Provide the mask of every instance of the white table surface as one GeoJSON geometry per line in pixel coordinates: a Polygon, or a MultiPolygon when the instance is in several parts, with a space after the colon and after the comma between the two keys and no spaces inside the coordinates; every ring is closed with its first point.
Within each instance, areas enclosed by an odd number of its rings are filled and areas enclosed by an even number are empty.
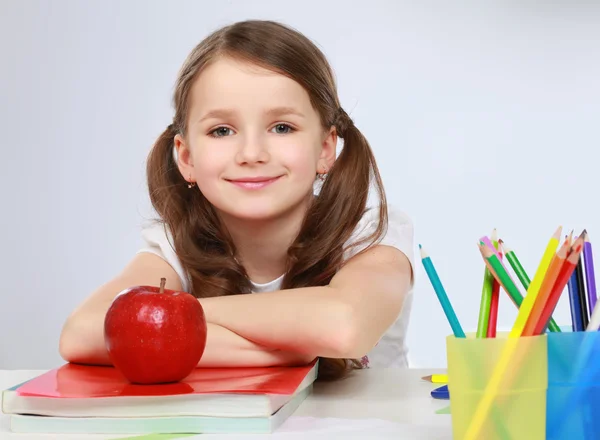
{"type": "MultiPolygon", "coordinates": [[[[441,370],[429,369],[367,369],[353,372],[347,379],[331,383],[316,383],[313,392],[300,406],[292,417],[306,417],[352,419],[379,419],[431,429],[431,438],[444,438],[451,439],[451,420],[448,414],[435,414],[436,411],[449,405],[449,401],[432,399],[429,392],[440,385],[422,381],[421,377],[432,374],[445,372],[441,370]]],[[[9,429],[9,416],[1,413],[0,426],[0,439],[67,439],[82,438],[99,439],[122,438],[126,435],[113,436],[89,435],[35,435],[11,433],[9,429]]],[[[0,370],[0,390],[6,389],[45,372],[41,370],[0,370]]]]}

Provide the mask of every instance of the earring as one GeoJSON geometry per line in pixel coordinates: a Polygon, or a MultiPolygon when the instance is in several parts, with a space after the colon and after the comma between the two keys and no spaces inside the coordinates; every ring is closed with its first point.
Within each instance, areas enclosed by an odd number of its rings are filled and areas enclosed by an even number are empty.
{"type": "Polygon", "coordinates": [[[325,172],[323,173],[318,173],[317,175],[318,179],[322,181],[323,183],[326,179],[328,170],[325,167],[325,172]]]}
{"type": "Polygon", "coordinates": [[[188,184],[188,188],[192,188],[195,184],[192,180],[191,173],[189,179],[188,184]]]}

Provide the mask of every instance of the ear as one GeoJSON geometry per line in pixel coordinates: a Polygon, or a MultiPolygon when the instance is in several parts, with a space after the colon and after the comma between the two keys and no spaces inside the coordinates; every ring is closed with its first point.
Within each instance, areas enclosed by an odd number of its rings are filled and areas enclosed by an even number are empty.
{"type": "Polygon", "coordinates": [[[174,138],[174,144],[177,154],[177,164],[180,171],[185,180],[191,183],[195,182],[194,175],[193,159],[192,156],[191,151],[184,138],[178,133],[174,138]]]}
{"type": "Polygon", "coordinates": [[[336,129],[333,125],[326,133],[322,143],[321,153],[319,157],[319,166],[318,173],[326,173],[333,165],[336,159],[336,151],[338,135],[336,129]],[[326,169],[322,168],[326,166],[326,169]]]}

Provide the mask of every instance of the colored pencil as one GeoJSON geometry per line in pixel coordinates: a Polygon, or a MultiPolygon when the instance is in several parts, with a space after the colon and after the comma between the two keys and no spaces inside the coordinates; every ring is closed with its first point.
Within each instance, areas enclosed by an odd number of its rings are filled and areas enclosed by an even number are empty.
{"type": "MultiPolygon", "coordinates": [[[[500,289],[500,284],[496,278],[492,274],[493,279],[492,288],[489,317],[488,320],[488,325],[486,337],[491,338],[495,338],[496,336],[497,322],[499,301],[500,289]]],[[[492,242],[496,250],[498,250],[499,258],[502,262],[503,255],[499,248],[499,242],[497,239],[497,234],[496,229],[494,229],[491,236],[492,242]]]]}
{"type": "Polygon", "coordinates": [[[448,383],[448,376],[445,374],[433,374],[428,376],[422,377],[422,380],[427,381],[433,383],[448,383]]]}
{"type": "Polygon", "coordinates": [[[527,291],[531,282],[528,275],[525,270],[521,264],[514,251],[506,246],[503,240],[499,240],[500,247],[498,252],[502,252],[510,263],[511,267],[516,274],[525,290],[527,291]]]}
{"type": "Polygon", "coordinates": [[[566,258],[570,247],[567,238],[552,259],[541,286],[537,297],[527,321],[522,334],[524,336],[530,336],[535,334],[535,330],[540,321],[540,318],[556,282],[566,258]]]}
{"type": "Polygon", "coordinates": [[[517,307],[520,307],[523,299],[515,284],[508,274],[497,256],[489,246],[482,241],[479,241],[479,249],[483,257],[491,272],[495,277],[503,288],[511,298],[517,307]]]}
{"type": "Polygon", "coordinates": [[[492,293],[492,298],[490,306],[490,315],[488,321],[488,328],[487,332],[486,337],[491,338],[496,338],[497,320],[498,315],[499,295],[501,285],[495,277],[494,277],[492,293]]]}
{"type": "Polygon", "coordinates": [[[550,239],[547,245],[532,281],[527,290],[527,293],[518,314],[509,336],[514,337],[519,337],[523,331],[535,302],[544,278],[551,261],[557,250],[562,230],[560,225],[550,239]]]}
{"type": "MultiPolygon", "coordinates": [[[[487,265],[484,265],[484,273],[482,290],[480,304],[478,323],[476,334],[477,339],[486,337],[489,331],[489,324],[492,307],[492,297],[495,278],[487,267],[487,265]]],[[[496,229],[493,229],[492,236],[496,236],[496,229]]]]}
{"type": "Polygon", "coordinates": [[[590,315],[592,315],[597,301],[597,296],[593,258],[592,245],[588,235],[587,231],[584,231],[585,236],[584,239],[584,243],[583,256],[585,264],[585,271],[586,277],[588,298],[589,310],[590,315]]]}
{"type": "Polygon", "coordinates": [[[446,292],[434,266],[432,261],[420,244],[419,245],[422,263],[428,276],[453,332],[455,337],[465,338],[466,336],[455,313],[450,301],[449,300],[446,292]]]}
{"type": "MultiPolygon", "coordinates": [[[[583,238],[581,237],[573,243],[572,250],[568,256],[563,262],[560,267],[560,273],[556,278],[553,287],[544,304],[541,312],[531,334],[532,335],[539,335],[544,333],[550,317],[552,314],[567,283],[575,269],[583,247],[583,238]]],[[[522,335],[529,336],[527,325],[522,335]]],[[[553,261],[549,273],[558,264],[553,261]]],[[[563,254],[559,251],[560,256],[557,256],[557,260],[561,258],[563,254]]]]}
{"type": "Polygon", "coordinates": [[[600,327],[600,307],[595,307],[592,313],[588,326],[586,327],[586,331],[598,331],[600,327]]]}
{"type": "MultiPolygon", "coordinates": [[[[587,306],[586,289],[585,285],[584,276],[583,259],[581,253],[579,260],[575,269],[576,278],[579,300],[579,305],[581,309],[580,315],[582,320],[583,329],[585,329],[589,323],[589,316],[587,310],[587,306]]],[[[583,236],[584,234],[580,234],[583,236]]]]}
{"type": "MultiPolygon", "coordinates": [[[[565,424],[566,420],[571,420],[572,411],[583,409],[576,403],[580,402],[587,388],[583,386],[575,386],[563,397],[564,403],[562,412],[560,417],[555,417],[548,420],[547,428],[547,432],[557,433],[562,433],[561,437],[569,438],[568,433],[564,432],[565,424]]],[[[570,359],[571,368],[573,368],[573,377],[577,377],[580,383],[585,384],[594,382],[593,374],[594,369],[588,367],[590,358],[596,354],[594,349],[595,347],[594,339],[583,337],[583,343],[577,351],[577,355],[575,359],[570,359]]],[[[553,298],[548,307],[554,307],[558,301],[558,298],[563,290],[566,283],[573,275],[583,250],[583,236],[574,245],[574,248],[566,263],[560,278],[553,293],[556,298],[553,298]]],[[[595,433],[590,432],[586,432],[581,434],[586,438],[595,438],[595,433]]],[[[581,415],[587,418],[591,417],[590,413],[581,415]]],[[[589,331],[596,331],[590,328],[589,331]]]]}
{"type": "MultiPolygon", "coordinates": [[[[517,275],[522,285],[527,292],[531,283],[530,278],[521,264],[515,253],[512,249],[508,248],[502,240],[499,240],[500,246],[500,251],[504,253],[510,264],[513,270],[517,275]]],[[[550,331],[555,332],[561,332],[560,328],[552,317],[548,326],[550,331]]]]}
{"type": "Polygon", "coordinates": [[[581,313],[580,298],[577,284],[577,275],[574,271],[568,282],[568,290],[570,310],[571,317],[572,323],[572,331],[584,331],[583,321],[581,313]]]}
{"type": "Polygon", "coordinates": [[[519,297],[523,298],[523,295],[515,282],[511,276],[505,265],[502,261],[500,255],[498,251],[494,246],[491,241],[487,236],[485,236],[480,238],[480,241],[484,242],[492,251],[495,254],[504,270],[513,283],[517,289],[519,293],[519,297]]]}

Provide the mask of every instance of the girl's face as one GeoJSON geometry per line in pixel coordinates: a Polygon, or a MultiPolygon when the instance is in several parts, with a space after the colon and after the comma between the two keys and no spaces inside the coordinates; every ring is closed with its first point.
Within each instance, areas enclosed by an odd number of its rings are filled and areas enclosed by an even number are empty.
{"type": "Polygon", "coordinates": [[[334,129],[325,131],[321,125],[319,115],[310,102],[308,93],[294,80],[260,67],[224,57],[209,65],[199,76],[191,89],[187,135],[185,139],[178,135],[174,138],[180,171],[186,180],[196,182],[200,191],[222,213],[233,217],[259,220],[277,217],[305,207],[312,194],[316,173],[326,172],[334,163],[337,136],[334,129]]]}

